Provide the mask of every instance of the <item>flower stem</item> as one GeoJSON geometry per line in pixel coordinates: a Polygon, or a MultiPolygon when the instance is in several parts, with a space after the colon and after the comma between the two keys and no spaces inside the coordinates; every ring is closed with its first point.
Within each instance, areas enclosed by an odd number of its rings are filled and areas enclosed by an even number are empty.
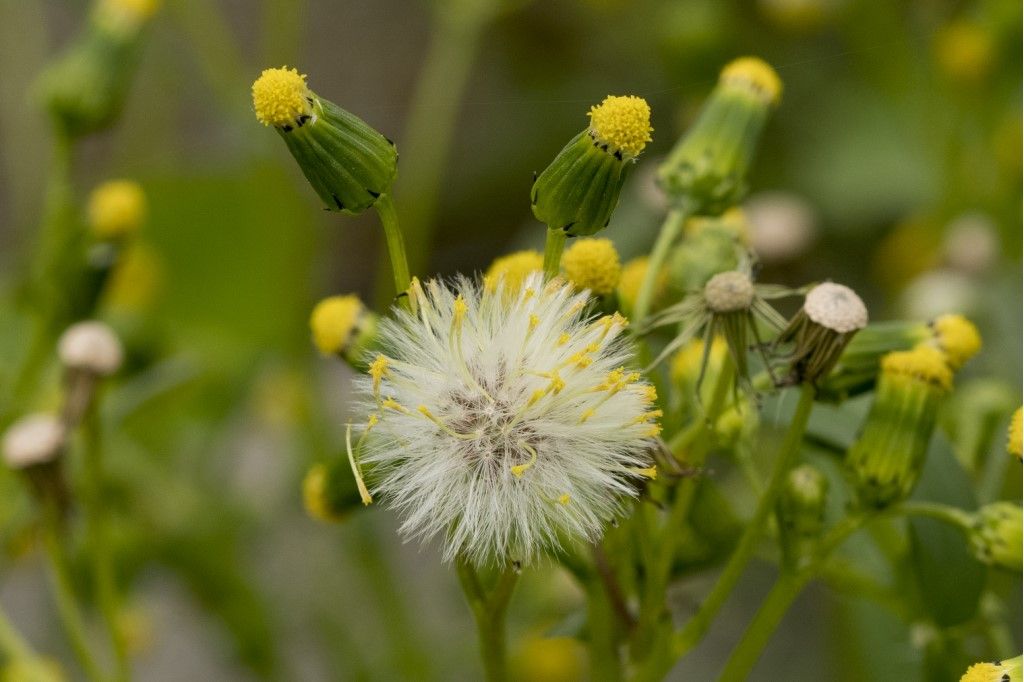
{"type": "Polygon", "coordinates": [[[632,317],[637,324],[642,323],[650,311],[654,292],[658,277],[667,259],[671,247],[681,233],[686,220],[690,212],[689,207],[683,206],[669,211],[663,223],[650,255],[647,268],[637,296],[632,317]]]}
{"type": "Polygon", "coordinates": [[[83,424],[85,444],[84,468],[89,490],[86,509],[93,579],[97,601],[114,652],[116,667],[116,679],[124,681],[131,677],[127,653],[127,646],[118,623],[119,604],[114,567],[108,542],[107,513],[103,497],[103,483],[104,477],[102,457],[101,425],[95,404],[89,408],[83,424]]]}
{"type": "Polygon", "coordinates": [[[508,679],[507,674],[505,632],[505,619],[507,607],[519,575],[510,567],[503,568],[490,595],[486,594],[473,565],[463,557],[457,557],[456,562],[456,570],[462,587],[476,622],[485,678],[489,682],[503,682],[508,679]]]}
{"type": "Polygon", "coordinates": [[[382,193],[374,204],[380,218],[384,230],[392,271],[395,290],[396,295],[401,295],[408,290],[411,280],[402,232],[399,226],[397,214],[390,196],[382,193]]]}
{"type": "Polygon", "coordinates": [[[90,651],[83,617],[75,596],[68,571],[67,560],[61,543],[59,511],[52,505],[45,512],[44,542],[49,560],[51,589],[64,630],[74,653],[89,680],[97,681],[104,679],[97,664],[90,651]]]}
{"type": "Polygon", "coordinates": [[[554,228],[548,228],[546,238],[543,264],[544,270],[544,276],[546,281],[554,278],[559,274],[561,258],[566,241],[566,235],[562,230],[554,228]]]}
{"type": "Polygon", "coordinates": [[[733,650],[719,678],[722,681],[744,680],[760,656],[763,649],[792,603],[812,576],[811,570],[798,573],[785,572],[781,575],[765,599],[739,643],[733,650]]]}
{"type": "Polygon", "coordinates": [[[675,657],[680,657],[700,642],[737,583],[754,553],[759,539],[763,532],[780,493],[786,476],[797,457],[814,401],[815,390],[812,384],[802,384],[798,405],[780,450],[777,455],[768,485],[759,502],[753,517],[748,523],[721,575],[695,615],[673,639],[673,653],[675,657]]]}

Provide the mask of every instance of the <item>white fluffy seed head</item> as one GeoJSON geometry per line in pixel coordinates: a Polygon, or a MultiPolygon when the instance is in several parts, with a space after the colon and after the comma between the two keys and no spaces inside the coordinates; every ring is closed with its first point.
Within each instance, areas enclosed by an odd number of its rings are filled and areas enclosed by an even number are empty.
{"type": "Polygon", "coordinates": [[[830,282],[825,282],[815,287],[806,295],[803,307],[804,311],[813,322],[838,333],[848,333],[864,328],[868,321],[868,312],[862,300],[853,290],[846,286],[830,282]]]}
{"type": "Polygon", "coordinates": [[[712,312],[719,313],[735,312],[749,309],[753,302],[755,294],[755,289],[750,277],[745,273],[738,271],[727,271],[715,275],[709,279],[704,288],[704,298],[708,307],[712,312]]]}
{"type": "Polygon", "coordinates": [[[641,478],[655,475],[648,452],[659,430],[654,389],[624,367],[632,360],[628,346],[618,338],[627,323],[619,314],[593,319],[586,317],[587,293],[577,294],[562,281],[545,282],[538,272],[507,292],[503,281],[485,289],[463,277],[450,286],[434,281],[412,291],[418,314],[400,311],[379,325],[384,352],[371,362],[370,376],[360,381],[361,407],[370,415],[363,445],[355,448],[378,494],[403,516],[402,533],[415,538],[443,537],[445,559],[462,556],[477,564],[529,561],[568,538],[597,539],[606,524],[621,511],[624,498],[635,495],[641,478]]]}
{"type": "Polygon", "coordinates": [[[99,376],[109,376],[119,369],[123,360],[123,351],[121,343],[117,336],[106,324],[95,321],[85,321],[74,324],[63,333],[58,343],[58,354],[61,361],[67,368],[86,371],[99,376]]]}
{"type": "Polygon", "coordinates": [[[26,416],[12,424],[4,434],[2,443],[3,455],[6,464],[13,469],[22,469],[51,461],[57,457],[65,441],[65,428],[59,419],[53,415],[40,413],[26,416]]]}

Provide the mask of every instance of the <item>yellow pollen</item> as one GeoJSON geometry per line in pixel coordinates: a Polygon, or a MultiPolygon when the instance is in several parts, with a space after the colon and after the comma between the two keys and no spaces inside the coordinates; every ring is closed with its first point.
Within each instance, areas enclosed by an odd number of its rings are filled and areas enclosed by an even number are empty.
{"type": "Polygon", "coordinates": [[[628,157],[634,157],[640,154],[650,140],[653,129],[650,124],[651,111],[647,102],[642,98],[635,96],[608,96],[598,105],[593,106],[588,114],[590,118],[590,129],[595,138],[602,143],[608,144],[611,150],[620,150],[628,157]]]}
{"type": "Polygon", "coordinates": [[[368,431],[374,427],[378,423],[379,419],[376,414],[370,414],[367,421],[367,425],[365,430],[368,431]]]}
{"type": "Polygon", "coordinates": [[[570,494],[564,492],[558,499],[558,503],[563,506],[567,506],[571,500],[570,494]]]}
{"type": "Polygon", "coordinates": [[[636,469],[635,468],[634,472],[642,476],[653,480],[657,478],[657,466],[650,466],[652,467],[636,469]]]}
{"type": "Polygon", "coordinates": [[[536,389],[532,394],[528,401],[528,407],[533,405],[547,394],[549,389],[536,389]]]}
{"type": "Polygon", "coordinates": [[[644,438],[655,438],[659,436],[662,430],[661,424],[653,424],[644,434],[644,438]]]}
{"type": "Polygon", "coordinates": [[[531,314],[529,317],[529,330],[532,331],[538,326],[540,321],[539,317],[535,314],[531,314]]]}
{"type": "Polygon", "coordinates": [[[468,306],[460,293],[455,300],[453,305],[454,317],[454,323],[456,327],[460,327],[463,319],[468,310],[468,306]]]}
{"type": "Polygon", "coordinates": [[[305,81],[306,75],[300,75],[296,69],[281,68],[265,69],[252,86],[253,103],[257,119],[265,125],[280,127],[295,125],[300,117],[312,115],[312,107],[309,101],[310,93],[305,81]]]}
{"type": "Polygon", "coordinates": [[[777,105],[781,98],[782,88],[782,82],[775,70],[763,60],[755,57],[742,57],[731,62],[723,68],[720,77],[720,83],[741,88],[752,92],[763,100],[766,104],[777,105]]]}
{"type": "Polygon", "coordinates": [[[589,420],[595,413],[595,408],[587,408],[582,414],[579,421],[579,424],[582,424],[589,420]]]}
{"type": "Polygon", "coordinates": [[[663,410],[653,410],[638,416],[634,419],[632,423],[637,424],[642,424],[647,422],[653,419],[659,418],[663,416],[663,410]]]}
{"type": "Polygon", "coordinates": [[[387,398],[381,403],[381,407],[391,409],[397,412],[408,414],[408,410],[398,402],[392,398],[387,398]]]}
{"type": "Polygon", "coordinates": [[[584,301],[577,301],[573,303],[562,317],[563,319],[567,319],[572,317],[578,313],[579,311],[583,309],[584,305],[584,301]]]}
{"type": "Polygon", "coordinates": [[[559,375],[557,371],[554,371],[549,374],[551,381],[551,385],[550,383],[551,390],[554,394],[558,394],[562,390],[565,388],[565,383],[559,375]]]}
{"type": "Polygon", "coordinates": [[[352,295],[334,296],[321,300],[313,309],[310,319],[310,326],[314,343],[318,350],[325,355],[332,355],[344,352],[347,348],[352,335],[363,312],[363,306],[359,298],[353,294],[352,295]]]}
{"type": "Polygon", "coordinates": [[[368,372],[372,378],[373,382],[373,390],[375,395],[379,395],[379,392],[382,378],[387,374],[388,370],[389,361],[387,357],[383,355],[378,355],[369,367],[368,372]]]}
{"type": "Polygon", "coordinates": [[[931,325],[934,331],[937,344],[945,354],[952,369],[957,370],[961,367],[981,349],[982,341],[979,333],[975,325],[963,316],[954,314],[947,314],[936,318],[931,325]]]}
{"type": "Polygon", "coordinates": [[[530,457],[528,461],[522,464],[516,465],[510,468],[511,472],[517,479],[522,477],[523,473],[528,469],[534,465],[537,460],[537,451],[524,441],[520,441],[519,445],[525,449],[530,453],[530,457]]]}
{"type": "Polygon", "coordinates": [[[644,385],[639,388],[639,390],[641,397],[646,403],[654,403],[658,399],[656,387],[652,385],[644,385]]]}
{"type": "Polygon", "coordinates": [[[892,352],[884,356],[881,363],[881,369],[884,374],[904,376],[934,385],[945,391],[949,391],[952,387],[952,372],[946,361],[946,355],[926,342],[918,345],[909,351],[892,352]]]}
{"type": "Polygon", "coordinates": [[[557,346],[561,347],[567,344],[571,339],[571,335],[563,332],[559,337],[557,341],[557,346]]]}
{"type": "Polygon", "coordinates": [[[536,292],[533,288],[526,288],[523,294],[523,300],[526,301],[530,300],[534,296],[536,292]]]}
{"type": "Polygon", "coordinates": [[[596,296],[606,296],[614,292],[621,276],[622,269],[618,254],[611,239],[602,238],[585,238],[578,240],[564,252],[562,259],[562,267],[567,277],[578,290],[589,290],[596,296]]]}

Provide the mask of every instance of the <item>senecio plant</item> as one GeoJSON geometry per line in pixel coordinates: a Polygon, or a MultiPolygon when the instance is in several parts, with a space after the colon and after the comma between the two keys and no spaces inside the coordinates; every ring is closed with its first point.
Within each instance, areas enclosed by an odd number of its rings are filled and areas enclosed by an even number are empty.
{"type": "MultiPolygon", "coordinates": [[[[728,64],[699,116],[656,173],[670,208],[650,255],[623,268],[612,241],[594,236],[608,226],[630,172],[652,138],[651,109],[641,96],[609,96],[589,110],[589,121],[536,177],[528,196],[533,214],[546,228],[545,252],[521,251],[498,258],[484,274],[422,281],[405,270],[402,235],[390,197],[398,156],[392,143],[361,120],[311,91],[297,69],[266,69],[252,87],[256,117],[277,131],[327,209],[353,213],[372,207],[381,215],[394,272],[396,305],[378,316],[352,295],[330,297],[316,306],[311,317],[312,336],[321,353],[338,357],[363,373],[355,383],[354,420],[345,427],[345,457],[315,465],[305,481],[306,507],[318,519],[340,521],[358,504],[379,503],[399,514],[403,536],[439,542],[443,560],[453,564],[476,620],[487,679],[506,679],[504,618],[517,578],[539,562],[557,562],[582,585],[588,600],[586,623],[577,635],[589,645],[594,679],[658,680],[703,639],[757,551],[777,548],[779,580],[724,665],[721,680],[744,679],[787,609],[806,584],[834,568],[836,550],[854,533],[899,517],[926,516],[955,526],[977,560],[1003,571],[1021,570],[1021,508],[1003,500],[974,511],[910,499],[923,469],[942,403],[953,387],[954,375],[981,347],[973,324],[954,313],[926,323],[869,323],[869,311],[852,288],[828,281],[793,289],[756,282],[757,262],[734,223],[758,142],[783,89],[777,73],[761,59],[746,57],[728,64]],[[669,587],[686,573],[686,558],[708,543],[694,514],[714,475],[705,465],[711,455],[731,457],[750,474],[754,511],[724,545],[725,565],[695,611],[677,612],[668,598],[669,587]],[[805,443],[816,402],[838,403],[873,392],[862,428],[850,443],[836,446],[845,504],[839,513],[828,502],[838,493],[805,443]],[[770,398],[790,410],[784,434],[777,441],[758,425],[759,406],[770,398]],[[788,320],[772,303],[802,296],[788,320]],[[752,451],[772,448],[755,462],[752,451]]],[[[1020,679],[1020,658],[971,667],[964,680],[1020,679]]],[[[1020,453],[1019,434],[1011,436],[1010,451],[1020,453]]]]}
{"type": "MultiPolygon", "coordinates": [[[[397,515],[402,536],[434,544],[457,576],[477,626],[485,678],[509,680],[505,621],[519,578],[544,565],[566,571],[585,597],[584,617],[572,614],[559,629],[588,647],[592,680],[660,681],[705,638],[756,556],[777,565],[777,580],[722,664],[721,680],[744,680],[798,594],[812,581],[874,600],[904,620],[937,677],[951,679],[950,660],[966,682],[1021,682],[1021,664],[997,592],[959,582],[960,572],[1020,580],[1022,523],[1019,490],[999,495],[1005,473],[1020,477],[1021,410],[979,415],[970,438],[988,443],[993,425],[1010,423],[1007,444],[991,458],[954,457],[943,445],[943,415],[961,370],[983,345],[975,325],[953,310],[932,320],[870,322],[868,307],[849,286],[826,280],[795,288],[760,281],[742,207],[755,152],[783,92],[780,77],[764,60],[747,56],[728,63],[692,125],[670,149],[655,174],[668,209],[649,253],[625,263],[603,231],[613,219],[620,195],[654,136],[650,105],[639,95],[608,96],[593,106],[550,161],[532,159],[540,170],[523,196],[545,248],[501,255],[484,272],[438,278],[410,272],[394,189],[400,157],[392,140],[314,90],[297,68],[267,68],[251,86],[256,120],[277,132],[326,210],[352,215],[374,210],[383,228],[393,279],[393,306],[375,311],[353,294],[331,295],[314,306],[309,321],[316,349],[356,370],[349,413],[333,457],[322,457],[304,477],[302,497],[310,517],[339,524],[373,504],[397,515]],[[853,535],[868,543],[893,580],[853,571],[844,546],[853,535]],[[937,499],[925,484],[934,465],[946,479],[983,492],[978,503],[937,499]],[[703,569],[714,571],[714,581],[684,604],[670,594],[703,569]],[[969,602],[969,614],[951,622],[929,607],[959,598],[969,602]],[[925,588],[948,563],[957,569],[945,592],[925,588]],[[957,536],[939,555],[927,542],[937,528],[957,536]],[[931,556],[932,578],[918,581],[916,555],[931,556]],[[745,488],[721,488],[722,472],[737,471],[745,488]],[[857,429],[829,429],[838,414],[861,423],[857,429]]],[[[132,180],[110,180],[91,190],[84,207],[76,206],[71,165],[78,142],[113,125],[122,107],[155,0],[95,0],[87,27],[43,74],[36,87],[55,139],[52,187],[26,292],[38,322],[11,384],[0,395],[2,459],[27,490],[52,577],[52,596],[71,651],[85,679],[127,681],[132,675],[130,636],[124,623],[130,567],[118,565],[103,448],[102,401],[133,357],[129,323],[111,311],[116,297],[137,303],[147,287],[122,283],[147,266],[139,235],[147,214],[146,192],[132,180]]],[[[0,680],[50,682],[66,679],[58,664],[35,650],[0,610],[0,680]]]]}

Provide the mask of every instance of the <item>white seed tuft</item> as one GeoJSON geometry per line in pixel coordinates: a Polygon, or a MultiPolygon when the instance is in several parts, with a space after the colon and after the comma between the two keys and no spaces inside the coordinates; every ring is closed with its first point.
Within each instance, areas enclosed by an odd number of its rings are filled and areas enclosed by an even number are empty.
{"type": "Polygon", "coordinates": [[[109,376],[119,369],[123,360],[123,351],[121,343],[117,336],[106,324],[95,321],[85,321],[74,324],[63,333],[58,343],[58,354],[61,361],[67,368],[85,371],[100,376],[109,376]]]}
{"type": "Polygon", "coordinates": [[[868,321],[868,312],[862,300],[853,290],[846,286],[830,282],[825,282],[815,287],[806,295],[803,308],[808,317],[817,324],[838,333],[848,333],[864,328],[868,321]]]}
{"type": "Polygon", "coordinates": [[[708,307],[712,312],[719,313],[735,312],[749,309],[754,300],[755,290],[753,283],[749,275],[739,271],[729,271],[716,274],[707,282],[704,288],[704,298],[708,307]]]}
{"type": "Polygon", "coordinates": [[[403,516],[402,534],[419,538],[443,537],[445,559],[463,556],[476,564],[530,561],[570,536],[593,541],[622,509],[623,498],[636,494],[639,478],[653,475],[649,453],[661,413],[652,408],[653,388],[622,367],[632,359],[628,346],[617,337],[628,323],[617,314],[595,320],[586,318],[587,293],[577,294],[562,281],[546,282],[538,272],[507,291],[504,282],[485,288],[463,278],[448,286],[435,281],[412,291],[419,312],[398,311],[379,326],[385,352],[371,364],[370,377],[360,380],[361,406],[370,416],[363,445],[355,448],[383,501],[403,516]]]}
{"type": "Polygon", "coordinates": [[[66,430],[58,418],[49,414],[38,413],[26,416],[12,424],[4,434],[2,445],[4,461],[11,469],[21,469],[48,462],[56,458],[64,445],[66,430]]]}

